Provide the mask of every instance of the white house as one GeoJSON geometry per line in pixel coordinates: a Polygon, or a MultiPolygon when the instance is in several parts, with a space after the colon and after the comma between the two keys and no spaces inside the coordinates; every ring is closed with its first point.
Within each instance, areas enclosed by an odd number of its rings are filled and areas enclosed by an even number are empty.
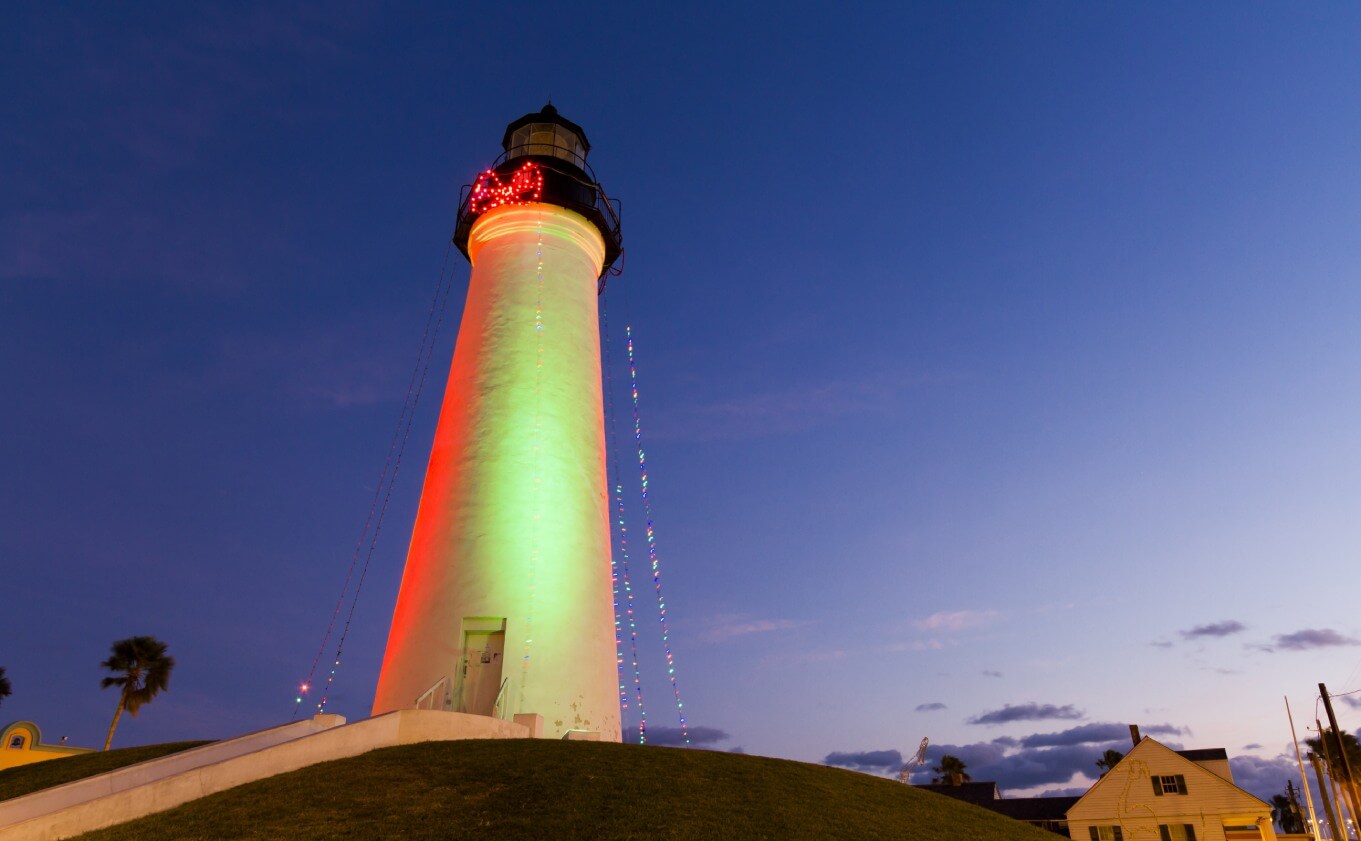
{"type": "Polygon", "coordinates": [[[1146,736],[1067,811],[1069,833],[1073,839],[1096,841],[1276,841],[1270,805],[1235,785],[1223,750],[1186,752],[1179,753],[1146,736]]]}

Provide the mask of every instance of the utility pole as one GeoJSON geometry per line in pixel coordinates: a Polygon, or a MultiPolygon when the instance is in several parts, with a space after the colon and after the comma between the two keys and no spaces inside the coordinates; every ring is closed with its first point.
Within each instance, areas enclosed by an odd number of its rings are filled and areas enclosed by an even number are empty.
{"type": "Polygon", "coordinates": [[[1348,815],[1352,810],[1339,784],[1340,769],[1336,759],[1333,755],[1327,740],[1327,731],[1316,717],[1316,730],[1319,734],[1319,740],[1322,753],[1320,758],[1326,771],[1331,787],[1331,792],[1334,799],[1335,808],[1343,834],[1342,838],[1350,838],[1347,828],[1348,815]]]}
{"type": "Polygon", "coordinates": [[[1334,741],[1336,745],[1352,808],[1353,817],[1357,822],[1357,831],[1361,834],[1361,793],[1358,793],[1356,779],[1353,773],[1339,726],[1325,684],[1321,682],[1318,685],[1326,713],[1329,719],[1334,741]]]}
{"type": "Polygon", "coordinates": [[[1291,814],[1293,815],[1293,823],[1297,826],[1303,824],[1303,811],[1300,806],[1297,792],[1293,784],[1293,780],[1287,780],[1287,795],[1290,805],[1291,814]]]}
{"type": "Polygon", "coordinates": [[[1293,722],[1293,717],[1287,697],[1283,696],[1285,701],[1292,738],[1292,743],[1296,753],[1298,766],[1303,788],[1311,826],[1316,838],[1319,834],[1319,827],[1311,794],[1307,782],[1307,776],[1305,772],[1296,733],[1293,722]]]}
{"type": "MultiPolygon", "coordinates": [[[[1323,771],[1319,757],[1315,753],[1309,752],[1308,758],[1314,770],[1320,793],[1326,821],[1330,829],[1330,834],[1333,839],[1345,838],[1345,836],[1339,835],[1338,830],[1339,820],[1335,814],[1333,806],[1324,777],[1323,771]]],[[[1318,828],[1316,824],[1315,828],[1316,832],[1318,828]]]]}

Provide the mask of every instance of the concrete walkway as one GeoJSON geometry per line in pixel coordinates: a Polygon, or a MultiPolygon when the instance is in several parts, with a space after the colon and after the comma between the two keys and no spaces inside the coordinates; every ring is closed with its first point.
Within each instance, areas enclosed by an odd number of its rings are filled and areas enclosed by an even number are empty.
{"type": "Polygon", "coordinates": [[[0,802],[0,841],[45,841],[70,837],[176,807],[184,803],[243,784],[322,762],[361,754],[377,748],[418,742],[487,738],[529,738],[530,726],[483,716],[432,710],[401,710],[347,725],[340,715],[324,715],[159,758],[6,801],[0,802]]]}

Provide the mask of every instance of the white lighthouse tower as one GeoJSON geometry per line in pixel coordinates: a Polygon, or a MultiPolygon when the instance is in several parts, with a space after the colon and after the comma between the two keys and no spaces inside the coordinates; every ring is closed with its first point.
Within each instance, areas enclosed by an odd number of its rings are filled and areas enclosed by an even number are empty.
{"type": "Polygon", "coordinates": [[[455,242],[472,263],[469,290],[380,675],[373,714],[416,706],[507,718],[524,712],[542,715],[547,738],[585,730],[608,740],[620,740],[597,299],[602,279],[621,252],[620,219],[585,160],[590,147],[583,130],[549,105],[508,125],[497,164],[479,176],[460,207],[455,242]]]}

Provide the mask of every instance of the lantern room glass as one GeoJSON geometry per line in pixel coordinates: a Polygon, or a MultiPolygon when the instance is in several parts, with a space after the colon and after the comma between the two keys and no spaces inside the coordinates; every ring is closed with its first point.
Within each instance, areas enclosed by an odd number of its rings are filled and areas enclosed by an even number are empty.
{"type": "Polygon", "coordinates": [[[555,157],[585,169],[586,150],[578,135],[566,127],[550,122],[528,124],[517,129],[513,132],[510,145],[506,152],[506,158],[510,159],[526,155],[535,155],[555,157]]]}

